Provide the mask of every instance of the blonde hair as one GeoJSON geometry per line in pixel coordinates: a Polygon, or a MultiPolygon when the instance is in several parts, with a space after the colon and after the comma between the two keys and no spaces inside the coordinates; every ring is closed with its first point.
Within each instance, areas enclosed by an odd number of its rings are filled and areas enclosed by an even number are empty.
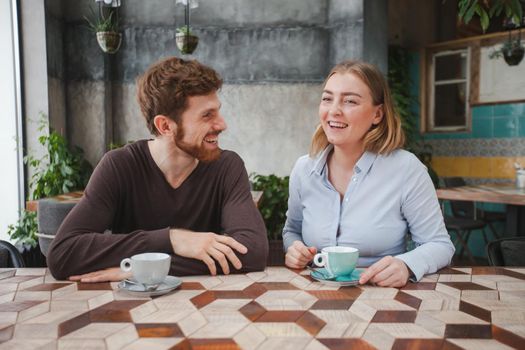
{"type": "MultiPolygon", "coordinates": [[[[401,122],[399,116],[396,112],[389,88],[385,78],[378,68],[371,64],[359,61],[345,61],[336,65],[331,71],[325,81],[324,85],[333,74],[354,74],[364,82],[369,88],[372,98],[372,103],[376,106],[383,104],[383,117],[379,123],[371,128],[365,136],[364,141],[364,150],[380,154],[388,154],[394,150],[402,147],[405,141],[404,133],[401,127],[401,122]]],[[[329,143],[326,135],[321,125],[319,125],[316,130],[313,136],[310,148],[310,156],[314,157],[327,147],[329,143]]]]}

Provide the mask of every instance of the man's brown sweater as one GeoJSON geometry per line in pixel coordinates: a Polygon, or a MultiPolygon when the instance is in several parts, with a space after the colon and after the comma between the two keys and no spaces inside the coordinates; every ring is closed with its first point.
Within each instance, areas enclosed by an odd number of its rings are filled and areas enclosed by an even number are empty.
{"type": "MultiPolygon", "coordinates": [[[[236,253],[242,263],[244,272],[264,269],[268,252],[268,245],[264,223],[251,198],[248,178],[243,161],[235,152],[223,151],[219,159],[209,163],[200,162],[179,188],[175,189],[168,183],[152,157],[145,139],[116,150],[108,152],[99,163],[92,176],[81,200],[64,220],[49,250],[47,262],[54,278],[64,279],[72,275],[82,274],[106,268],[119,266],[121,260],[132,255],[147,252],[163,252],[172,254],[171,275],[209,274],[207,266],[199,260],[186,258],[174,254],[169,235],[169,228],[178,228],[201,232],[211,232],[229,235],[249,249],[247,254],[236,253]],[[109,229],[112,233],[104,234],[109,229]]],[[[231,271],[236,271],[230,264],[231,271]]],[[[217,263],[218,272],[221,266],[217,263]]]]}

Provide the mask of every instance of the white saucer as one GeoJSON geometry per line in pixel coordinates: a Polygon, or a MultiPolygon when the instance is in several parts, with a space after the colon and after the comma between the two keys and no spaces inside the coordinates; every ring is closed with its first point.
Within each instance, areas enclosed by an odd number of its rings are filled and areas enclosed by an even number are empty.
{"type": "Polygon", "coordinates": [[[143,285],[131,283],[126,280],[121,281],[118,285],[118,289],[123,292],[134,296],[145,297],[156,296],[165,294],[170,292],[177,288],[181,285],[182,281],[180,278],[173,276],[168,275],[164,281],[153,291],[146,291],[143,285]]]}

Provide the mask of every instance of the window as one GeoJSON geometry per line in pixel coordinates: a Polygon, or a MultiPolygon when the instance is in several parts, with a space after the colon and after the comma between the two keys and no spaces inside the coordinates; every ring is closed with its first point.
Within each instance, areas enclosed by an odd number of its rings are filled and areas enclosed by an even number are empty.
{"type": "Polygon", "coordinates": [[[437,52],[432,54],[432,64],[430,72],[430,87],[429,106],[430,104],[428,131],[462,131],[468,129],[469,101],[469,94],[470,86],[469,82],[470,72],[470,52],[469,48],[456,50],[437,52]]]}

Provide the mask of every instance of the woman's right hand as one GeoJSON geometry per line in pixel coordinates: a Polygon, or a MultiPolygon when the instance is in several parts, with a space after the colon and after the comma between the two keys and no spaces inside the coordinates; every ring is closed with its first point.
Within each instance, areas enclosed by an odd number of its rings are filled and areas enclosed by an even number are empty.
{"type": "Polygon", "coordinates": [[[300,241],[295,241],[288,249],[285,256],[285,266],[296,269],[301,269],[305,267],[314,257],[318,250],[314,247],[307,247],[300,241]]]}

